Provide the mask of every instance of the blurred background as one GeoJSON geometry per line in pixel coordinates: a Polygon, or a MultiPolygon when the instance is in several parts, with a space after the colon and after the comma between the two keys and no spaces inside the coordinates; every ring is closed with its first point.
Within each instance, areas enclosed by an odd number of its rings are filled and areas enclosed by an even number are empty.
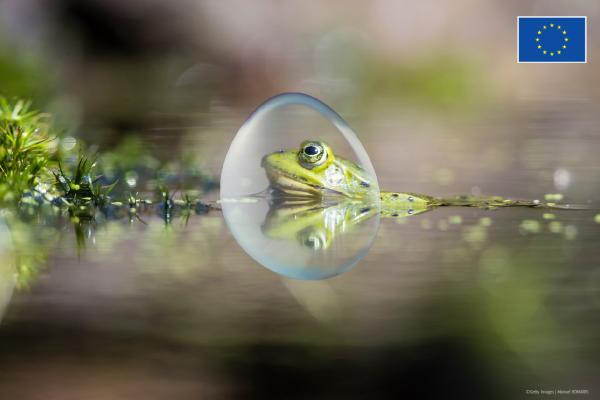
{"type": "MultiPolygon", "coordinates": [[[[354,270],[328,281],[302,282],[281,278],[252,261],[233,241],[218,213],[166,228],[159,218],[134,226],[112,222],[86,234],[91,244],[79,255],[72,231],[53,239],[36,282],[6,297],[0,331],[0,398],[86,399],[241,398],[522,398],[526,389],[589,389],[588,398],[599,398],[600,284],[597,220],[594,212],[544,212],[540,210],[441,210],[399,221],[384,221],[372,251],[354,270]]],[[[208,177],[217,178],[231,139],[250,112],[267,98],[280,92],[299,91],[318,97],[339,112],[357,132],[373,162],[382,188],[444,196],[454,194],[493,194],[530,200],[558,192],[571,202],[599,205],[600,70],[595,67],[600,3],[587,0],[441,1],[414,2],[387,0],[331,2],[267,1],[227,1],[5,0],[0,3],[0,95],[30,99],[37,108],[51,113],[60,136],[78,139],[104,152],[135,142],[158,165],[184,159],[208,177]],[[516,64],[516,18],[520,15],[585,15],[588,19],[588,64],[516,64]]]]}

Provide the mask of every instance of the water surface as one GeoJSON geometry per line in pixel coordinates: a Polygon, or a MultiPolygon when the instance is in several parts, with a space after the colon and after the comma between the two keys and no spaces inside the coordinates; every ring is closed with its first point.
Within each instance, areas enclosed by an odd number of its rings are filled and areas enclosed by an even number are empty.
{"type": "MultiPolygon", "coordinates": [[[[182,398],[283,395],[293,386],[295,398],[307,398],[318,392],[323,398],[350,396],[418,394],[426,386],[429,395],[444,394],[447,390],[464,391],[465,397],[518,398],[525,389],[562,386],[598,392],[600,284],[597,211],[552,211],[533,209],[504,209],[493,211],[448,208],[397,220],[384,218],[372,249],[354,269],[328,280],[294,281],[264,268],[245,254],[231,235],[218,211],[184,220],[175,217],[168,227],[160,217],[148,215],[144,222],[111,221],[86,232],[86,246],[78,255],[75,231],[66,225],[54,242],[38,276],[28,288],[15,291],[6,307],[0,329],[0,397],[45,392],[47,398],[61,398],[66,384],[73,398],[98,397],[182,398]]],[[[374,164],[382,188],[435,194],[482,193],[530,199],[561,192],[569,202],[597,204],[600,199],[598,183],[600,140],[598,114],[569,102],[556,103],[523,101],[514,109],[466,119],[434,118],[425,123],[390,111],[353,121],[374,164]]],[[[226,148],[227,136],[211,139],[215,148],[226,148]]],[[[232,135],[227,124],[217,128],[232,135]]]]}

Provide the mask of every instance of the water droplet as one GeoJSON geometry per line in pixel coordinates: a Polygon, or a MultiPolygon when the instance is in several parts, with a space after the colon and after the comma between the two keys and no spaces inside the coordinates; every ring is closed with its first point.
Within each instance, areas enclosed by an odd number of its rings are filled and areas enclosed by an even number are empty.
{"type": "Polygon", "coordinates": [[[349,269],[365,256],[375,237],[379,225],[380,195],[375,172],[364,148],[350,127],[336,112],[317,99],[300,93],[287,93],[269,99],[255,110],[238,131],[225,158],[221,176],[221,203],[225,220],[231,232],[242,248],[254,259],[271,270],[287,277],[299,279],[322,279],[337,275],[349,269]],[[299,159],[300,144],[307,140],[328,146],[328,152],[324,155],[311,148],[308,154],[299,159]],[[355,169],[338,160],[345,159],[361,167],[355,169]],[[250,197],[256,200],[251,203],[244,200],[250,197]],[[290,201],[291,194],[297,197],[295,201],[290,201]],[[298,202],[298,195],[304,199],[298,202]]]}

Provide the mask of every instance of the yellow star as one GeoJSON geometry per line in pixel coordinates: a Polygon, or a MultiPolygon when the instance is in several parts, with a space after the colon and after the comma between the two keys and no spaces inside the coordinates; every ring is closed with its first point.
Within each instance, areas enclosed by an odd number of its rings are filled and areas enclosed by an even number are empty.
{"type": "Polygon", "coordinates": [[[540,31],[538,31],[538,35],[541,35],[542,32],[540,31]]]}
{"type": "Polygon", "coordinates": [[[552,52],[549,54],[552,56],[555,54],[552,52]]]}
{"type": "Polygon", "coordinates": [[[569,42],[567,41],[570,39],[566,38],[564,40],[565,42],[569,42]]]}
{"type": "Polygon", "coordinates": [[[537,41],[535,42],[539,42],[540,39],[538,38],[534,39],[537,41]]]}
{"type": "Polygon", "coordinates": [[[561,26],[559,25],[558,24],[557,29],[561,29],[561,26]]]}
{"type": "Polygon", "coordinates": [[[550,27],[554,27],[554,24],[552,23],[551,22],[550,27]]]}
{"type": "Polygon", "coordinates": [[[546,54],[548,52],[545,50],[543,50],[543,54],[546,54]]]}
{"type": "Polygon", "coordinates": [[[545,25],[544,24],[543,29],[547,29],[547,26],[545,25]]]}
{"type": "Polygon", "coordinates": [[[565,45],[562,46],[564,50],[565,49],[568,47],[565,45]]]}
{"type": "Polygon", "coordinates": [[[565,29],[562,33],[564,34],[562,35],[566,35],[567,33],[567,32],[565,29]]]}
{"type": "Polygon", "coordinates": [[[542,49],[540,48],[543,46],[539,45],[537,47],[538,49],[542,49]]]}
{"type": "Polygon", "coordinates": [[[557,50],[557,54],[561,54],[561,50],[557,50]]]}

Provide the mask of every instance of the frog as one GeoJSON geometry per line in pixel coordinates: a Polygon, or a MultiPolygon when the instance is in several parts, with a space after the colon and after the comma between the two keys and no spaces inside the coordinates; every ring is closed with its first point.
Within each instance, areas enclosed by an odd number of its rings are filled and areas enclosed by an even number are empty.
{"type": "Polygon", "coordinates": [[[335,154],[331,146],[320,140],[313,139],[303,141],[297,149],[280,150],[268,154],[262,158],[261,165],[265,171],[271,190],[276,194],[290,198],[316,198],[325,199],[333,197],[341,197],[361,202],[370,206],[376,206],[378,202],[375,196],[379,196],[379,209],[382,217],[405,217],[422,213],[441,207],[455,206],[460,207],[475,207],[483,209],[493,209],[501,207],[564,208],[559,205],[532,200],[515,200],[497,196],[473,196],[469,195],[446,198],[411,192],[381,191],[376,190],[375,179],[359,165],[341,156],[335,154]]]}

